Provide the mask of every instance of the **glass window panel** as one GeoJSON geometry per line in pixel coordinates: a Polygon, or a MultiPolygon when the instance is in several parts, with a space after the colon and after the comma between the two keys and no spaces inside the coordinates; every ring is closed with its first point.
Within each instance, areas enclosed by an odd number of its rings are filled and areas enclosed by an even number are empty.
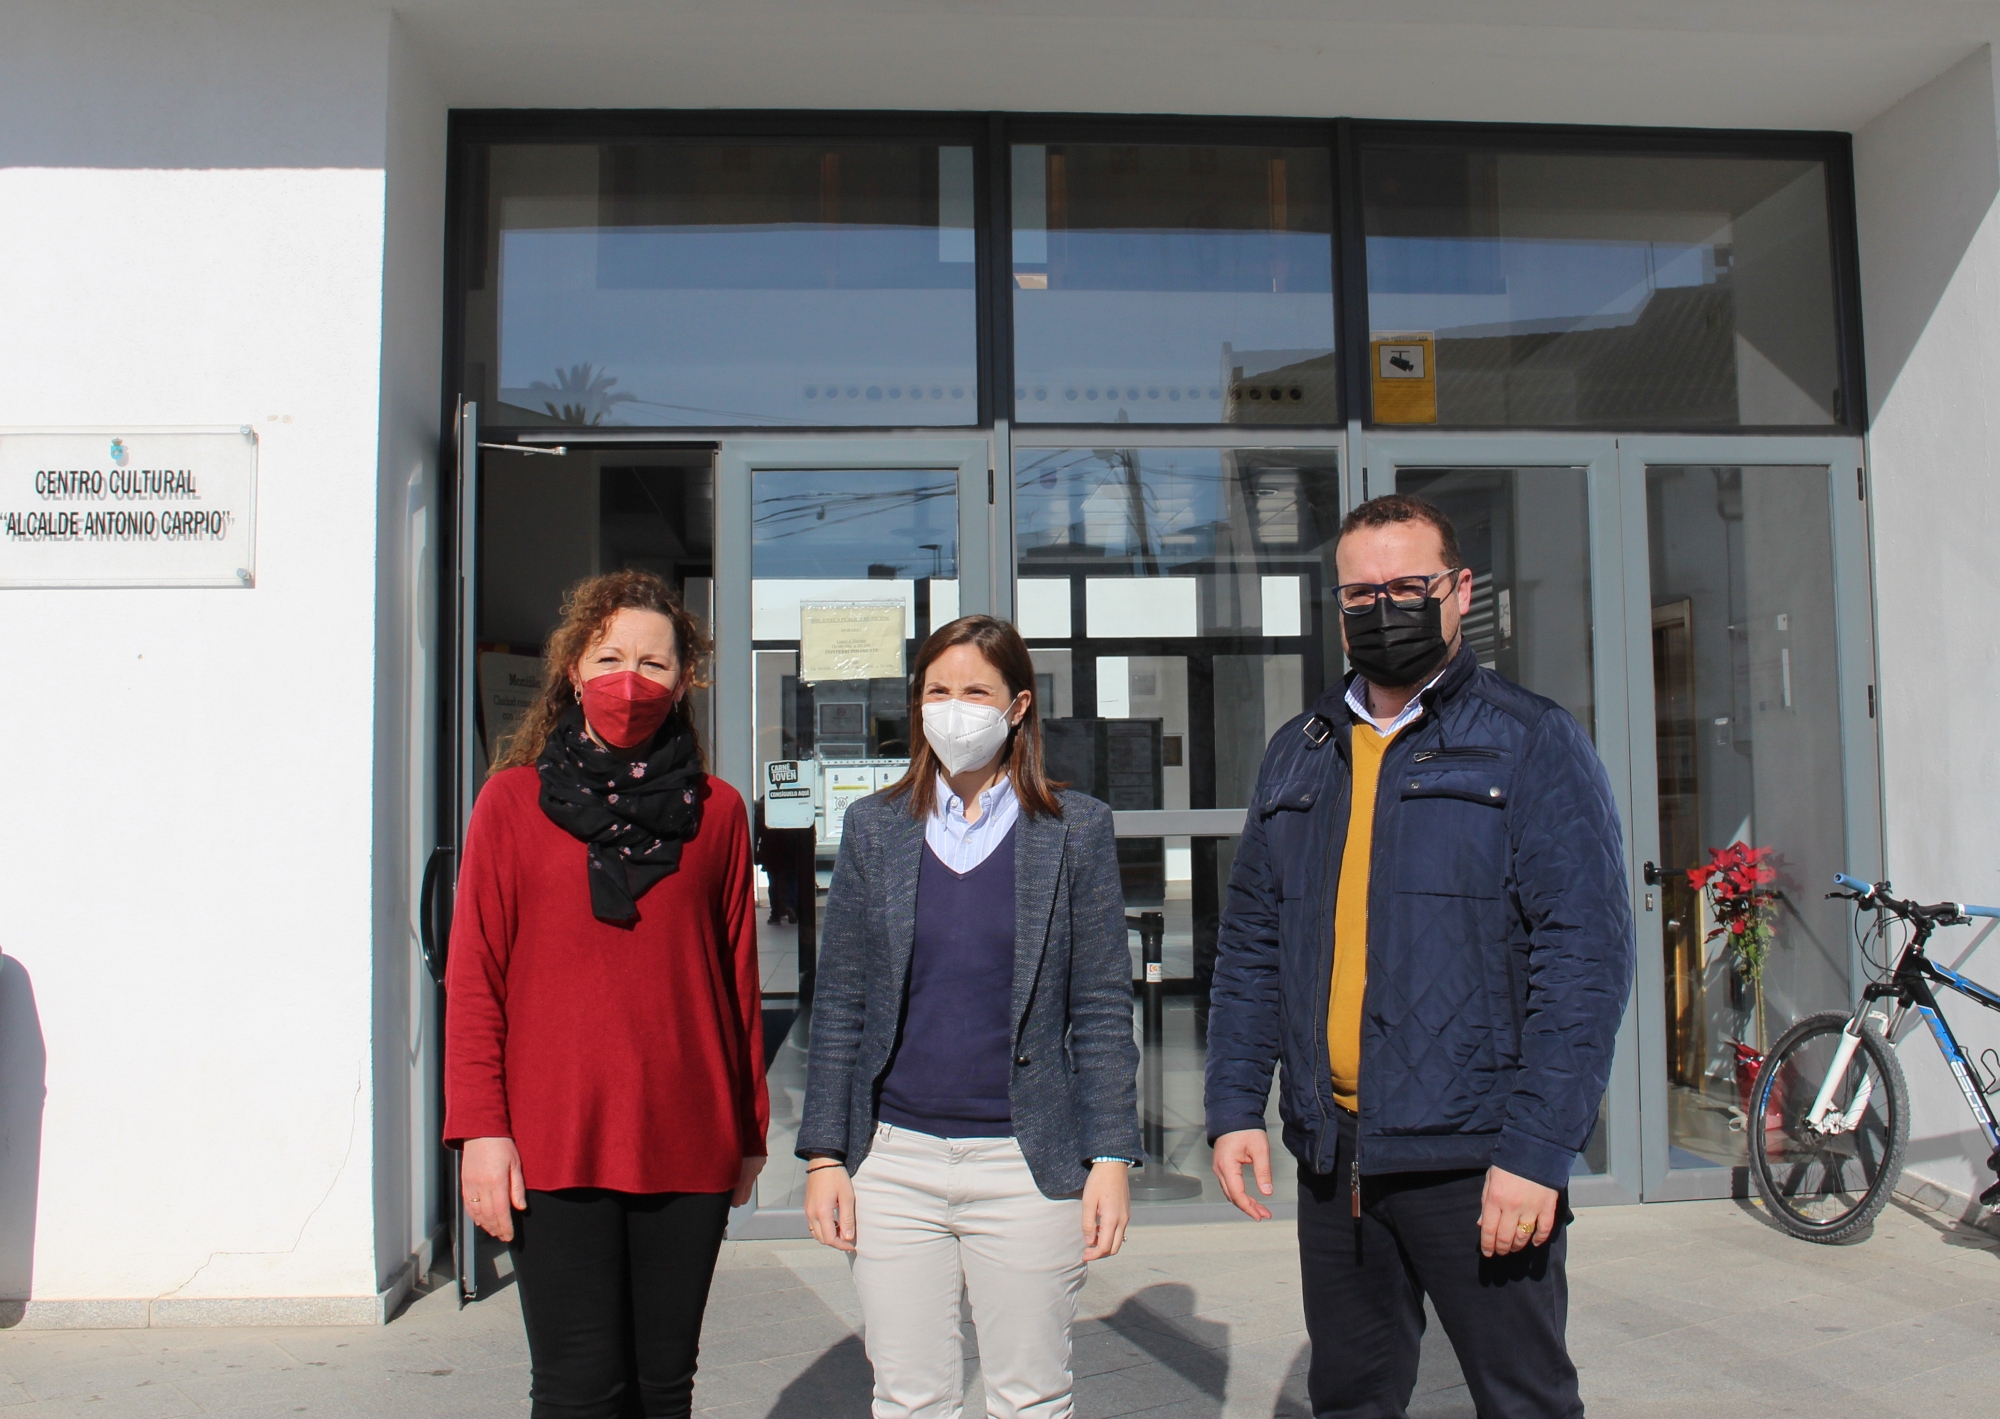
{"type": "MultiPolygon", "coordinates": [[[[906,667],[934,623],[957,614],[957,471],[901,470],[758,470],[752,477],[754,703],[758,790],[755,807],[762,895],[759,953],[766,973],[767,1031],[790,1031],[803,963],[809,963],[847,805],[899,779],[908,765],[910,735],[906,667]],[[891,618],[903,631],[888,660],[860,678],[829,678],[802,624],[810,607],[829,603],[891,618]],[[765,764],[796,760],[799,774],[790,784],[809,790],[809,798],[788,805],[772,794],[765,764]]],[[[771,1063],[771,1162],[758,1184],[760,1207],[799,1206],[802,1198],[803,1166],[791,1156],[802,1101],[806,1055],[800,1039],[787,1038],[771,1063]]]]}
{"type": "Polygon", "coordinates": [[[1803,1014],[1848,1007],[1849,919],[1842,903],[1824,901],[1825,886],[1846,863],[1828,473],[1823,467],[1653,467],[1647,474],[1669,1109],[1670,1166],[1715,1169],[1744,1163],[1744,1105],[1753,1069],[1749,1060],[1803,1014]],[[1779,873],[1774,936],[1760,980],[1754,980],[1727,935],[1714,938],[1711,902],[1688,887],[1685,871],[1734,843],[1769,849],[1779,873]]]}
{"type": "MultiPolygon", "coordinates": [[[[758,725],[760,751],[771,748],[770,758],[854,761],[858,764],[894,760],[897,774],[908,757],[907,662],[943,609],[957,613],[957,473],[947,470],[760,470],[753,475],[753,574],[752,631],[759,669],[779,678],[785,688],[759,687],[760,701],[769,694],[779,717],[758,725]],[[844,603],[872,608],[896,616],[903,631],[901,659],[881,674],[859,680],[814,679],[812,664],[800,664],[803,608],[844,603]]],[[[837,843],[838,794],[821,802],[820,839],[837,843]]]]}
{"type": "Polygon", "coordinates": [[[1608,1093],[1600,1102],[1597,1120],[1582,1152],[1572,1165],[1571,1176],[1576,1177],[1605,1175],[1610,1171],[1609,1152],[1611,1120],[1610,1097],[1608,1093]]]}
{"type": "Polygon", "coordinates": [[[973,150],[918,142],[652,142],[491,145],[474,151],[473,208],[467,219],[464,388],[488,405],[488,422],[516,425],[967,425],[977,419],[973,150]]]}
{"type": "MultiPolygon", "coordinates": [[[[597,573],[632,568],[650,570],[668,580],[706,624],[711,612],[714,569],[714,512],[712,459],[706,454],[575,449],[564,459],[496,451],[482,457],[478,562],[481,571],[476,608],[480,690],[477,748],[482,776],[487,755],[512,732],[541,676],[540,658],[547,636],[559,624],[563,593],[577,581],[597,573]]],[[[691,699],[699,732],[709,735],[712,693],[703,689],[691,699]]]]}
{"type": "Polygon", "coordinates": [[[1016,418],[1024,422],[1331,424],[1341,421],[1334,353],[1330,155],[1323,149],[1249,146],[1089,143],[1015,146],[1012,150],[1016,418]]]}
{"type": "Polygon", "coordinates": [[[1048,690],[1051,771],[1122,810],[1247,807],[1258,764],[1272,732],[1311,703],[1340,672],[1338,629],[1328,619],[1333,543],[1340,517],[1336,460],[1329,452],[1206,449],[1019,450],[1015,497],[1023,630],[1048,690]]]}
{"type": "Polygon", "coordinates": [[[1817,160],[1620,153],[1542,153],[1383,146],[1361,152],[1370,326],[1377,341],[1434,336],[1435,400],[1412,399],[1375,370],[1377,422],[1550,427],[1647,427],[1825,426],[1843,418],[1826,174],[1817,160]]]}
{"type": "MultiPolygon", "coordinates": [[[[1232,837],[1123,838],[1118,845],[1128,919],[1133,978],[1140,997],[1134,1023],[1143,1058],[1138,1093],[1143,1136],[1154,1131],[1144,1126],[1156,1119],[1160,1158],[1133,1176],[1135,1203],[1144,1207],[1227,1202],[1214,1175],[1206,1134],[1203,1100],[1209,989],[1212,981],[1221,904],[1239,839],[1232,837]],[[1159,1030],[1149,1030],[1143,988],[1145,980],[1141,932],[1134,920],[1151,911],[1163,914],[1159,1030]],[[1191,1181],[1171,1188],[1180,1196],[1148,1199],[1143,1193],[1164,1171],[1191,1181]]],[[[1291,1200],[1294,1170],[1282,1166],[1274,1171],[1275,1200],[1291,1200]]],[[[1275,1088],[1266,1109],[1273,1138],[1281,1131],[1275,1088]]]]}
{"type": "Polygon", "coordinates": [[[1578,467],[1398,469],[1397,492],[1422,496],[1440,507],[1453,522],[1464,564],[1474,572],[1473,606],[1462,626],[1482,665],[1564,706],[1594,736],[1593,658],[1586,470],[1578,467]]]}

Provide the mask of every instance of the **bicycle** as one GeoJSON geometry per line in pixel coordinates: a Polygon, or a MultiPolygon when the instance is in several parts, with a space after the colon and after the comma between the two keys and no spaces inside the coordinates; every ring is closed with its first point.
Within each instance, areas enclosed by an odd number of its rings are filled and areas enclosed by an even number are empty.
{"type": "MultiPolygon", "coordinates": [[[[2000,919],[2000,908],[1948,902],[1925,905],[1892,897],[1890,882],[1871,884],[1836,873],[1839,890],[1826,895],[1856,902],[1856,932],[1863,957],[1878,973],[1851,1014],[1833,1011],[1807,1016],[1790,1027],[1766,1056],[1753,1083],[1748,1132],[1751,1176],[1768,1212],[1788,1233],[1826,1244],[1848,1241],[1869,1225],[1888,1202],[1902,1169],[1909,1131],[1907,1086],[1894,1047],[1897,1031],[1913,1008],[1927,1025],[1992,1147],[1987,1166],[2000,1174],[2000,1126],[1987,1095],[2000,1090],[2000,1056],[1988,1049],[1990,1078],[1981,1078],[1941,1011],[1933,985],[1945,987],[2000,1013],[2000,994],[1926,956],[1926,946],[1937,927],[1968,924],[1976,917],[2000,919]],[[1892,961],[1872,955],[1871,940],[1886,946],[1894,922],[1906,933],[1892,961]],[[1888,1016],[1870,1007],[1892,998],[1896,1004],[1888,1016]],[[1874,926],[1862,929],[1863,913],[1876,911],[1874,926]]],[[[1979,1195],[1983,1206],[2000,1201],[2000,1180],[1979,1195]]]]}

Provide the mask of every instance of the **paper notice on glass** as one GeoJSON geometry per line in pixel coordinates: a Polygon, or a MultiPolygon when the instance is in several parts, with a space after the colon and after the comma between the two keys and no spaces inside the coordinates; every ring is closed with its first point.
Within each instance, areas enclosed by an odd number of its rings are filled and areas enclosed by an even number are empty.
{"type": "Polygon", "coordinates": [[[514,734],[541,689],[543,665],[540,658],[484,651],[479,657],[479,674],[483,728],[489,763],[505,752],[506,740],[514,734]]]}
{"type": "Polygon", "coordinates": [[[800,607],[799,677],[807,683],[901,677],[905,675],[905,609],[901,602],[843,602],[839,603],[803,603],[800,607]]]}

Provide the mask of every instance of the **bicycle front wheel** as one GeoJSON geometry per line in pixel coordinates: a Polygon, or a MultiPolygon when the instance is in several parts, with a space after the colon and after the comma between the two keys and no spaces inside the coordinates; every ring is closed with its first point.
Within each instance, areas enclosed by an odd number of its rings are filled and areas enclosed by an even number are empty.
{"type": "Polygon", "coordinates": [[[1908,1092],[1896,1054],[1869,1020],[1848,1065],[1834,1085],[1822,1127],[1815,1127],[1809,1118],[1835,1061],[1850,1016],[1828,1011],[1803,1018],[1782,1036],[1761,1065],[1753,1091],[1748,1131],[1750,1171],[1758,1193],[1774,1220],[1796,1237],[1824,1243],[1842,1243],[1862,1232],[1885,1206],[1900,1175],[1908,1136],[1908,1092]]]}

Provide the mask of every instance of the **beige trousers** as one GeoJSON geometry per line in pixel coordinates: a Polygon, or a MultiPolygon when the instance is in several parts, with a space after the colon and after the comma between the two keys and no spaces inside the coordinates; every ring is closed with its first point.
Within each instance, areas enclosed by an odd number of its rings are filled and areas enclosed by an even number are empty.
{"type": "Polygon", "coordinates": [[[1070,1330],[1084,1276],[1079,1199],[1049,1199],[1039,1191],[1017,1142],[1013,1138],[948,1140],[883,1124],[854,1180],[858,1237],[852,1270],[864,1321],[866,1351],[874,1369],[874,1419],[959,1419],[965,1378],[960,1333],[960,1285],[969,1296],[991,1419],[1069,1419],[1073,1409],[1070,1330]]]}

